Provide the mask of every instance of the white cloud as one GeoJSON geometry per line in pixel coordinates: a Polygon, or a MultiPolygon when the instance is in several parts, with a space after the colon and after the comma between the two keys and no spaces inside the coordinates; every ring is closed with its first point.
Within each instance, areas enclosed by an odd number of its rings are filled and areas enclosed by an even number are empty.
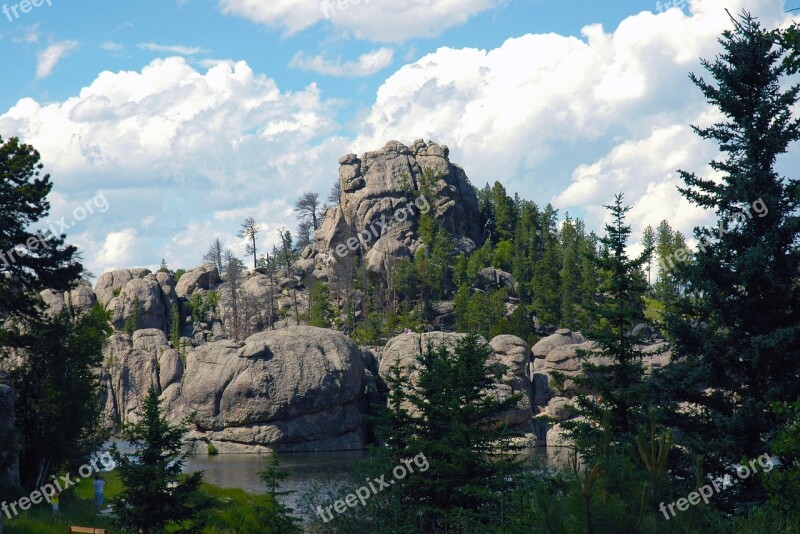
{"type": "Polygon", "coordinates": [[[671,219],[686,232],[702,215],[685,203],[674,190],[678,166],[708,174],[706,164],[715,150],[699,143],[687,125],[705,119],[710,106],[688,79],[689,72],[703,72],[698,58],[713,58],[719,51],[718,36],[733,25],[724,8],[737,13],[746,8],[769,27],[786,19],[780,4],[769,0],[694,0],[689,15],[675,9],[658,15],[646,11],[626,19],[610,32],[595,24],[582,28],[583,39],[552,34],[531,34],[509,39],[495,50],[442,48],[398,70],[384,82],[351,150],[358,153],[380,147],[390,138],[408,142],[420,137],[448,144],[452,159],[460,163],[476,184],[497,180],[528,198],[576,211],[599,223],[605,215],[603,206],[611,201],[615,192],[623,191],[634,208],[631,214],[636,226],[659,217],[671,219]]]}
{"type": "Polygon", "coordinates": [[[333,26],[358,38],[378,42],[391,42],[398,43],[412,38],[437,36],[449,28],[460,25],[476,14],[497,6],[500,0],[452,0],[432,2],[428,0],[275,0],[267,2],[260,0],[219,0],[220,9],[225,13],[236,15],[273,27],[281,28],[288,34],[293,34],[326,20],[333,26]]]}
{"type": "Polygon", "coordinates": [[[102,248],[97,254],[93,263],[102,267],[104,270],[112,268],[123,268],[130,265],[138,260],[133,255],[133,248],[136,241],[137,233],[135,229],[129,228],[118,232],[109,233],[104,240],[102,248]]]}
{"type": "Polygon", "coordinates": [[[36,72],[37,79],[42,79],[46,78],[51,74],[57,63],[77,47],[78,42],[73,40],[68,40],[55,43],[39,53],[36,72]]]}
{"type": "MultiPolygon", "coordinates": [[[[335,179],[338,157],[346,152],[347,141],[335,135],[334,105],[322,100],[315,84],[294,92],[282,92],[271,78],[255,74],[246,63],[220,64],[200,73],[182,57],[154,60],[139,71],[103,72],[77,94],[62,101],[44,104],[26,97],[0,116],[0,129],[6,137],[18,136],[38,149],[64,206],[52,215],[57,218],[103,189],[110,210],[70,229],[67,235],[80,244],[89,268],[97,273],[113,265],[123,265],[117,245],[123,237],[134,239],[135,253],[129,260],[140,264],[157,264],[165,256],[171,265],[196,266],[206,247],[180,247],[169,240],[214,216],[241,210],[273,225],[283,223],[294,229],[297,220],[285,209],[300,192],[297,183],[305,190],[326,191],[335,179]],[[286,200],[262,209],[257,202],[262,199],[286,200]],[[119,234],[107,243],[106,234],[119,234]]],[[[212,220],[214,229],[234,236],[241,222],[237,216],[212,220]]]]}
{"type": "Polygon", "coordinates": [[[301,52],[296,53],[288,66],[306,71],[310,71],[325,75],[351,77],[366,76],[376,73],[390,65],[393,59],[393,50],[383,47],[362,55],[356,60],[342,63],[341,58],[334,61],[327,60],[321,55],[310,57],[301,52]]]}
{"type": "Polygon", "coordinates": [[[140,43],[138,47],[145,50],[163,53],[183,55],[194,55],[208,53],[208,50],[198,47],[194,47],[179,45],[163,45],[150,42],[151,43],[140,43]]]}

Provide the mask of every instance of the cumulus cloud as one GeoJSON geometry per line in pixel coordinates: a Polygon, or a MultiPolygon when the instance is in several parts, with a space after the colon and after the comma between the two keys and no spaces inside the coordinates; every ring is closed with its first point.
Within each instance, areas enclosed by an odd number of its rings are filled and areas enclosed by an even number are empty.
{"type": "Polygon", "coordinates": [[[350,77],[367,76],[380,71],[390,65],[393,59],[393,50],[384,47],[362,55],[356,60],[342,63],[341,58],[334,61],[325,59],[322,55],[310,57],[301,51],[295,54],[290,63],[290,67],[296,68],[306,71],[310,71],[325,75],[350,77]]]}
{"type": "MultiPolygon", "coordinates": [[[[139,71],[103,72],[77,94],[62,101],[45,104],[26,97],[0,116],[0,129],[5,137],[18,136],[39,149],[47,171],[52,174],[57,193],[63,195],[65,211],[103,189],[111,207],[101,220],[96,218],[70,229],[69,236],[80,235],[90,269],[98,273],[115,262],[121,250],[113,244],[132,239],[142,253],[135,261],[158,264],[169,246],[169,237],[185,232],[191,223],[210,219],[212,213],[237,210],[258,215],[260,199],[292,199],[298,194],[297,183],[310,190],[326,191],[335,179],[337,158],[346,152],[347,140],[335,135],[334,106],[323,100],[315,84],[294,92],[281,91],[273,79],[255,74],[246,63],[220,64],[200,73],[182,57],[154,60],[139,71]],[[117,233],[134,230],[117,236],[106,244],[106,233],[117,233]]],[[[174,263],[193,265],[200,261],[202,248],[193,247],[174,252],[174,263]]],[[[273,210],[259,217],[271,224],[295,225],[294,216],[273,210]]],[[[214,222],[219,229],[235,234],[241,220],[226,219],[214,222]]]]}
{"type": "Polygon", "coordinates": [[[77,41],[71,40],[54,43],[38,54],[36,74],[37,79],[43,79],[48,77],[52,72],[58,62],[75,49],[78,45],[77,41]]]}
{"type": "Polygon", "coordinates": [[[701,172],[716,150],[700,144],[687,125],[705,120],[710,106],[688,79],[688,72],[703,72],[698,58],[713,58],[720,50],[717,37],[732,25],[724,8],[736,13],[746,8],[769,26],[787,20],[780,4],[767,0],[693,0],[688,13],[675,9],[658,14],[645,12],[629,17],[610,31],[597,24],[583,27],[581,38],[550,34],[530,34],[512,38],[493,50],[442,48],[398,70],[384,82],[352,148],[358,152],[380,146],[389,138],[408,142],[421,137],[448,144],[453,159],[461,164],[476,183],[498,180],[527,197],[595,219],[599,224],[614,192],[625,192],[638,224],[649,223],[657,217],[668,218],[687,232],[702,215],[680,200],[674,188],[678,166],[701,172]]]}
{"type": "Polygon", "coordinates": [[[163,45],[150,42],[148,43],[140,43],[138,47],[145,50],[162,53],[184,55],[190,56],[209,52],[208,50],[198,47],[193,47],[181,45],[163,45]]]}
{"type": "Polygon", "coordinates": [[[99,265],[103,270],[123,267],[130,264],[138,260],[132,254],[137,234],[135,229],[128,228],[121,231],[109,233],[104,240],[102,248],[99,250],[94,261],[95,265],[99,265]]]}
{"type": "Polygon", "coordinates": [[[426,0],[283,0],[266,2],[258,0],[219,0],[220,9],[225,13],[240,16],[268,26],[283,29],[286,34],[293,34],[326,20],[334,27],[358,38],[376,42],[397,43],[416,37],[434,37],[447,29],[465,23],[470,17],[499,5],[499,0],[454,0],[435,2],[426,0]]]}

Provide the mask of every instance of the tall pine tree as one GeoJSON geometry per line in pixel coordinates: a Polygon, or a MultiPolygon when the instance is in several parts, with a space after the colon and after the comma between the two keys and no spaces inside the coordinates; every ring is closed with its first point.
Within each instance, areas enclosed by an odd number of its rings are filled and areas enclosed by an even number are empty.
{"type": "MultiPolygon", "coordinates": [[[[720,40],[725,51],[712,62],[702,62],[715,83],[692,74],[691,79],[725,119],[711,127],[694,127],[699,137],[717,142],[725,159],[710,162],[720,179],[702,178],[690,172],[680,171],[686,186],[680,192],[694,204],[715,211],[720,221],[716,228],[695,228],[695,237],[702,241],[693,261],[677,267],[689,296],[683,298],[677,312],[669,315],[667,323],[680,359],[664,382],[677,391],[677,398],[697,408],[672,416],[673,424],[680,426],[689,452],[702,455],[711,473],[721,473],[744,456],[753,458],[767,450],[768,437],[777,429],[770,402],[794,401],[800,393],[800,261],[797,180],[781,177],[775,170],[776,158],[800,137],[800,123],[791,115],[800,87],[783,83],[787,73],[782,51],[775,45],[775,32],[765,30],[746,12],[720,40]]],[[[725,494],[724,499],[734,498],[752,479],[725,494]]]]}

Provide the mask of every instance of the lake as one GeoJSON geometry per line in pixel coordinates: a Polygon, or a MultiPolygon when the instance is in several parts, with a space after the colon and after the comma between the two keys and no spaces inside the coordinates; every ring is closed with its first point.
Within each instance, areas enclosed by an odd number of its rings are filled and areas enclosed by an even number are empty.
{"type": "MultiPolygon", "coordinates": [[[[345,480],[351,471],[354,461],[364,457],[366,451],[348,451],[342,452],[291,453],[279,453],[278,457],[281,469],[289,474],[289,478],[282,483],[281,490],[295,492],[281,499],[287,505],[295,509],[301,493],[315,483],[322,483],[345,480]]],[[[262,493],[267,491],[257,472],[265,468],[265,456],[254,454],[230,454],[213,456],[189,456],[186,460],[185,472],[205,471],[204,481],[217,486],[227,488],[240,488],[253,493],[262,493]]]]}

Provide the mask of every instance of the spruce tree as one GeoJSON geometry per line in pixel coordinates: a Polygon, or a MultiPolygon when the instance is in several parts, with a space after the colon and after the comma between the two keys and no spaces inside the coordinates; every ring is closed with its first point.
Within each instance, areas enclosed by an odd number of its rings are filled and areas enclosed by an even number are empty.
{"type": "MultiPolygon", "coordinates": [[[[672,423],[680,427],[688,451],[702,456],[713,475],[723,472],[744,456],[753,458],[767,450],[768,439],[778,426],[770,402],[794,402],[800,393],[800,251],[797,247],[800,222],[797,213],[800,202],[795,193],[799,180],[782,177],[775,170],[776,159],[800,138],[800,123],[791,115],[800,91],[799,85],[786,85],[787,66],[782,61],[783,51],[775,45],[776,33],[765,29],[747,12],[734,21],[735,29],[723,32],[721,56],[703,63],[714,83],[692,74],[691,79],[724,119],[712,126],[693,128],[701,138],[717,142],[724,158],[710,162],[720,178],[709,179],[681,170],[686,186],[680,191],[691,203],[715,211],[720,223],[714,228],[695,228],[694,236],[701,242],[692,262],[681,264],[677,272],[686,285],[687,296],[681,300],[679,309],[668,316],[668,330],[674,338],[676,354],[681,357],[664,381],[675,397],[697,408],[672,416],[672,423]]],[[[733,499],[746,483],[726,492],[723,499],[733,499]]]]}
{"type": "Polygon", "coordinates": [[[382,434],[399,457],[404,458],[423,454],[430,467],[423,475],[410,476],[403,481],[403,492],[414,504],[426,532],[446,531],[447,515],[459,511],[477,520],[486,520],[484,514],[496,504],[500,494],[509,490],[507,479],[514,462],[510,457],[496,455],[500,450],[514,451],[509,442],[511,434],[491,423],[492,419],[515,405],[519,400],[517,394],[499,401],[493,393],[497,370],[488,367],[491,348],[475,334],[463,337],[452,346],[442,343],[434,346],[430,342],[418,358],[417,380],[414,384],[404,380],[397,369],[389,374],[390,382],[408,393],[396,393],[386,410],[390,414],[383,418],[390,424],[383,427],[382,434]]]}
{"type": "Polygon", "coordinates": [[[123,439],[129,443],[132,451],[124,453],[114,444],[110,452],[117,465],[116,470],[125,488],[112,503],[117,523],[123,528],[146,534],[164,533],[166,526],[199,528],[193,521],[208,504],[199,498],[198,492],[203,476],[202,471],[182,476],[186,456],[183,450],[183,437],[187,430],[186,422],[178,426],[170,425],[162,413],[159,394],[152,385],[142,405],[139,422],[123,426],[121,434],[123,439]]]}
{"type": "MultiPolygon", "coordinates": [[[[643,296],[648,287],[641,270],[653,250],[647,249],[632,260],[626,255],[631,228],[625,224],[625,215],[631,208],[622,205],[623,195],[618,193],[612,205],[606,206],[612,214],[612,223],[605,226],[606,234],[600,241],[605,247],[602,255],[592,259],[599,269],[608,273],[608,278],[599,289],[600,297],[593,311],[597,319],[596,326],[589,331],[589,338],[597,343],[597,350],[581,352],[584,357],[601,357],[609,363],[583,362],[583,375],[574,379],[578,388],[593,395],[578,395],[578,413],[585,419],[561,423],[575,440],[579,450],[589,458],[595,458],[602,453],[604,431],[616,442],[631,445],[639,424],[644,421],[642,353],[638,337],[632,333],[632,327],[641,320],[643,313],[643,296]]],[[[555,378],[563,380],[563,376],[556,373],[555,378]]]]}

